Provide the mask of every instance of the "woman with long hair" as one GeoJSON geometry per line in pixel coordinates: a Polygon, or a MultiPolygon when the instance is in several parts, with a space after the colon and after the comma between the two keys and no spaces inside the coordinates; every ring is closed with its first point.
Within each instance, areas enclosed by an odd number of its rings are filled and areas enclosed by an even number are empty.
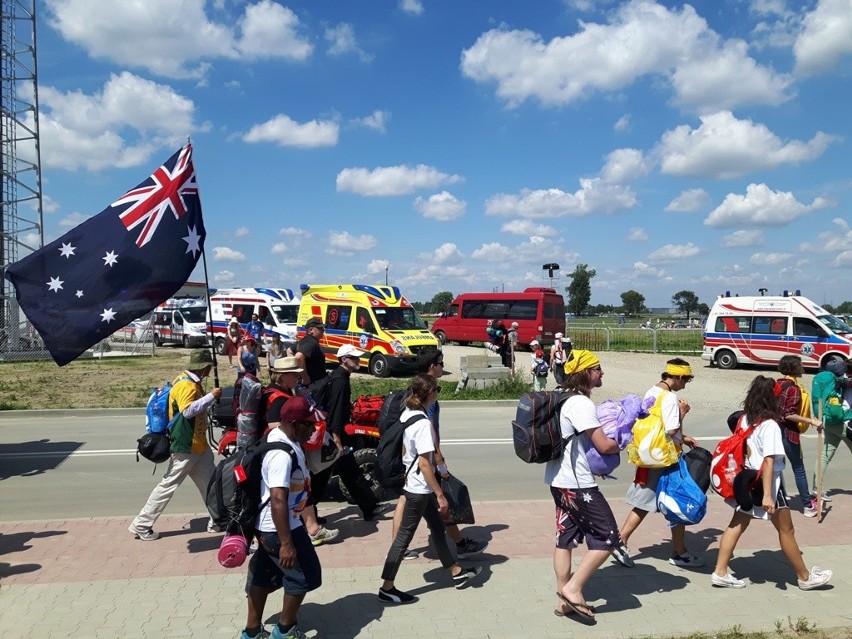
{"type": "Polygon", "coordinates": [[[748,429],[755,425],[746,440],[745,468],[742,472],[757,475],[758,490],[753,493],[756,502],[759,497],[760,503],[747,511],[738,504],[728,526],[722,535],[715,569],[711,577],[712,586],[743,589],[747,583],[728,572],[728,566],[738,541],[747,528],[753,518],[771,520],[778,533],[781,550],[795,571],[800,589],[811,590],[827,584],[832,576],[832,571],[814,567],[808,572],[796,539],[791,514],[780,482],[785,463],[785,451],[779,422],[781,418],[779,400],[774,391],[775,381],[768,377],[757,375],[750,385],[744,403],[744,414],[737,425],[737,429],[748,429]]]}
{"type": "Polygon", "coordinates": [[[444,568],[449,570],[456,589],[461,589],[469,585],[472,579],[481,573],[481,567],[463,569],[456,561],[447,544],[443,517],[448,511],[448,504],[435,473],[434,456],[437,447],[435,433],[426,411],[437,399],[440,388],[434,376],[418,373],[411,385],[411,394],[405,401],[405,407],[399,421],[406,425],[403,437],[403,463],[406,470],[404,489],[405,503],[399,527],[387,555],[381,577],[383,581],[377,596],[382,602],[400,604],[410,603],[418,600],[415,596],[397,589],[394,583],[398,570],[421,519],[425,519],[430,531],[432,543],[444,568]]]}
{"type": "Polygon", "coordinates": [[[593,447],[601,454],[619,453],[617,442],[604,434],[593,402],[590,397],[592,389],[602,386],[603,372],[598,357],[588,350],[576,349],[566,356],[563,387],[570,395],[561,407],[560,416],[561,434],[567,441],[561,458],[548,462],[545,469],[545,481],[549,486],[556,508],[556,546],[554,550],[553,563],[557,587],[556,593],[561,602],[554,612],[558,617],[576,613],[580,621],[587,624],[595,624],[595,609],[586,602],[583,592],[585,584],[615,549],[624,546],[614,514],[592,475],[585,451],[593,447]],[[572,572],[572,550],[585,541],[588,548],[576,570],[572,572]]]}

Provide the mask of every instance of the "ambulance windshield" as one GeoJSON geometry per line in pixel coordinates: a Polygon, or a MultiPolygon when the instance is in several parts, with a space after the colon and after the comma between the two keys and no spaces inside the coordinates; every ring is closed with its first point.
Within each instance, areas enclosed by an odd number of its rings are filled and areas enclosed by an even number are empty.
{"type": "Polygon", "coordinates": [[[197,307],[187,307],[181,308],[181,313],[187,323],[206,323],[206,314],[207,310],[205,306],[199,306],[197,307]]]}
{"type": "Polygon", "coordinates": [[[411,308],[375,308],[374,312],[381,328],[388,331],[419,329],[426,330],[427,326],[415,309],[411,308]]]}
{"type": "Polygon", "coordinates": [[[852,334],[852,327],[851,327],[841,320],[833,315],[820,315],[817,319],[832,331],[837,334],[852,334]]]}

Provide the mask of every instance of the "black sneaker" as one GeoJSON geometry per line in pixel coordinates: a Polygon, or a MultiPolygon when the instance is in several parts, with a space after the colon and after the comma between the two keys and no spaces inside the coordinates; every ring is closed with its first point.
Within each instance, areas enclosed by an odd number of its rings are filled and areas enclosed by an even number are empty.
{"type": "Polygon", "coordinates": [[[465,559],[482,552],[487,546],[489,542],[481,541],[477,541],[465,538],[461,543],[456,544],[457,556],[458,559],[465,559]]]}
{"type": "Polygon", "coordinates": [[[396,507],[392,504],[388,503],[379,503],[368,513],[364,513],[363,517],[365,521],[371,521],[378,518],[382,515],[394,509],[396,507]]]}
{"type": "Polygon", "coordinates": [[[467,587],[475,577],[481,574],[482,570],[482,566],[476,566],[476,567],[464,569],[458,574],[453,576],[453,579],[456,589],[462,589],[467,587]]]}
{"type": "Polygon", "coordinates": [[[402,604],[412,603],[417,601],[417,597],[405,592],[401,591],[394,587],[393,589],[387,590],[380,588],[378,592],[378,596],[379,600],[387,603],[402,604]]]}

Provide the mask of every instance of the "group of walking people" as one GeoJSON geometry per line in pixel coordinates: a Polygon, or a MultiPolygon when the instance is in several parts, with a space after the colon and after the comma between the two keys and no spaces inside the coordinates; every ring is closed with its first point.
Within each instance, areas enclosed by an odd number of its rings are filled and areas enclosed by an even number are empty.
{"type": "MultiPolygon", "coordinates": [[[[635,565],[626,542],[650,512],[656,512],[656,484],[666,469],[637,468],[635,477],[627,493],[627,503],[633,508],[620,528],[589,467],[585,452],[593,448],[600,454],[618,453],[617,442],[604,434],[590,391],[601,386],[604,374],[598,357],[588,350],[575,349],[567,357],[564,366],[565,377],[560,387],[571,392],[560,411],[561,434],[566,442],[562,457],[547,463],[544,476],[555,502],[556,542],[553,560],[558,604],[554,612],[557,616],[574,615],[583,623],[595,623],[595,609],[585,599],[584,586],[611,554],[621,564],[628,567],[635,565]],[[575,569],[572,565],[572,550],[584,542],[588,549],[575,569]]],[[[806,517],[819,497],[808,491],[798,436],[801,426],[810,425],[822,430],[823,420],[812,417],[810,397],[801,383],[801,359],[786,355],[780,362],[781,381],[758,374],[750,384],[743,402],[743,416],[735,427],[747,430],[745,468],[759,473],[763,497],[748,511],[730,500],[735,512],[720,539],[720,547],[710,584],[716,587],[743,588],[747,582],[730,573],[729,563],[740,537],[753,519],[769,519],[778,532],[781,549],[794,571],[799,589],[810,590],[824,586],[832,577],[831,569],[807,568],[797,543],[783,477],[785,459],[790,459],[806,517]]],[[[684,434],[683,422],[690,409],[689,402],[677,396],[694,378],[690,364],[681,358],[669,359],[659,381],[646,392],[645,398],[661,398],[663,424],[667,436],[681,453],[684,446],[697,447],[697,440],[684,434]]],[[[670,564],[690,569],[704,565],[704,559],[686,548],[684,525],[673,525],[670,564]]],[[[824,469],[842,437],[836,430],[830,447],[826,445],[821,462],[824,469]]],[[[827,380],[833,396],[844,383],[827,380]]],[[[830,393],[824,392],[819,401],[826,400],[830,393]]],[[[846,375],[838,365],[836,372],[846,375]]]]}

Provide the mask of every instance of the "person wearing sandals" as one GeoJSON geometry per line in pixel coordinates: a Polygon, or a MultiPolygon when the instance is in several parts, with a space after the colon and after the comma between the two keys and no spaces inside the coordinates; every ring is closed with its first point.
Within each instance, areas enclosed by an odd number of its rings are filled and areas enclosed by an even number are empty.
{"type": "Polygon", "coordinates": [[[738,541],[753,519],[769,519],[777,530],[782,551],[796,573],[799,589],[810,590],[826,585],[832,577],[832,571],[814,567],[808,572],[796,539],[791,515],[781,480],[785,464],[785,450],[779,423],[781,419],[779,400],[774,391],[775,380],[759,375],[751,383],[744,402],[744,416],[736,427],[746,429],[752,424],[758,424],[747,438],[744,468],[734,483],[737,499],[736,508],[728,526],[720,538],[717,562],[710,582],[715,587],[742,588],[747,585],[745,580],[738,579],[727,570],[738,541]],[[741,487],[750,485],[755,480],[750,489],[741,487]]]}
{"type": "Polygon", "coordinates": [[[595,609],[586,602],[583,589],[593,574],[606,560],[614,549],[623,545],[614,515],[591,473],[585,451],[593,446],[601,454],[619,453],[618,443],[604,434],[593,402],[590,397],[592,388],[601,387],[603,374],[598,357],[588,350],[577,349],[568,354],[564,367],[564,388],[573,394],[563,403],[560,412],[561,437],[568,438],[562,457],[547,463],[544,476],[555,502],[556,540],[553,563],[560,606],[553,611],[558,617],[574,613],[582,623],[595,624],[595,609]],[[585,541],[588,548],[576,570],[572,572],[572,550],[585,541]]]}
{"type": "Polygon", "coordinates": [[[474,578],[481,573],[481,567],[463,568],[456,562],[447,544],[443,517],[448,511],[448,504],[435,473],[434,456],[436,449],[435,432],[426,412],[437,399],[440,388],[435,378],[430,375],[418,374],[411,383],[411,394],[405,401],[405,408],[400,417],[400,421],[405,422],[419,415],[423,416],[406,428],[403,437],[403,462],[407,471],[403,488],[406,501],[399,528],[386,557],[381,577],[383,582],[378,592],[379,600],[386,603],[403,604],[415,602],[418,598],[395,587],[395,579],[406,551],[413,538],[421,519],[425,519],[430,531],[431,540],[443,567],[450,571],[456,590],[469,585],[474,578]]]}

